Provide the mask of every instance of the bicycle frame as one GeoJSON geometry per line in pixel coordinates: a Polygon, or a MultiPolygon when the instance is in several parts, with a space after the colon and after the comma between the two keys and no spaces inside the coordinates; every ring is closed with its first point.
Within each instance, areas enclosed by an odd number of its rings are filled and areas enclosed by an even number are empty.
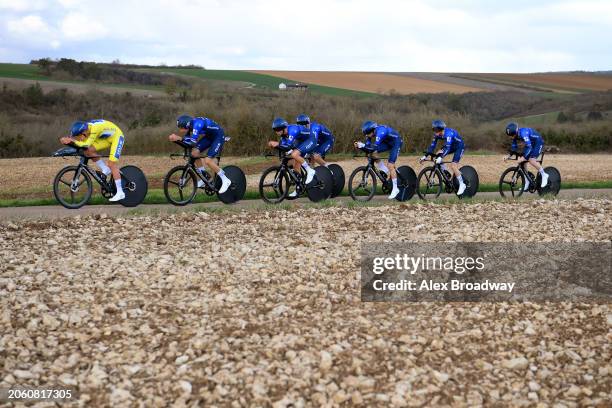
{"type": "Polygon", "coordinates": [[[383,184],[389,180],[388,176],[387,178],[383,177],[382,172],[374,163],[379,160],[383,160],[386,158],[378,158],[374,157],[374,152],[365,152],[365,156],[361,155],[353,155],[354,158],[361,157],[365,157],[368,159],[368,163],[366,166],[366,172],[364,172],[363,179],[365,180],[369,171],[372,170],[376,176],[383,184]]]}
{"type": "MultiPolygon", "coordinates": [[[[518,164],[518,168],[521,173],[530,184],[532,186],[534,186],[536,182],[536,178],[532,177],[531,173],[525,169],[526,164],[530,161],[526,160],[518,164]]],[[[518,161],[520,154],[514,151],[510,151],[509,154],[510,156],[514,156],[514,158],[509,158],[508,160],[518,161]]],[[[545,152],[543,151],[539,157],[539,161],[537,158],[536,161],[541,165],[542,165],[545,152]]]]}
{"type": "MultiPolygon", "coordinates": [[[[181,141],[175,141],[174,143],[182,147],[184,150],[182,154],[178,153],[170,154],[170,157],[183,157],[187,164],[187,168],[186,172],[182,175],[181,179],[185,179],[185,173],[190,169],[194,172],[199,179],[205,184],[204,189],[210,191],[214,194],[218,191],[215,186],[213,182],[212,183],[213,178],[209,172],[205,169],[201,174],[197,169],[195,164],[196,160],[201,159],[201,157],[193,157],[191,153],[194,147],[186,144],[181,141]]],[[[215,157],[218,166],[220,163],[222,147],[219,155],[215,157]]],[[[231,139],[227,136],[225,139],[227,141],[231,139]]]]}
{"type": "Polygon", "coordinates": [[[443,172],[442,165],[445,164],[449,164],[453,162],[444,161],[438,164],[435,161],[436,154],[425,152],[425,155],[430,157],[430,161],[433,163],[434,171],[437,171],[441,176],[446,189],[455,192],[457,191],[452,180],[453,174],[449,171],[451,175],[449,178],[444,170],[443,172]]]}
{"type": "Polygon", "coordinates": [[[109,182],[103,179],[99,176],[97,171],[94,170],[89,167],[89,160],[96,158],[102,158],[102,156],[86,156],[84,153],[84,148],[72,146],[76,148],[76,152],[73,154],[68,154],[61,157],[78,156],[79,158],[79,163],[77,166],[77,171],[75,172],[75,176],[71,184],[71,191],[76,192],[79,186],[77,183],[83,171],[89,174],[102,188],[103,192],[111,192],[112,186],[109,182]]]}
{"type": "Polygon", "coordinates": [[[296,185],[301,191],[305,191],[305,186],[302,181],[305,180],[303,167],[300,168],[300,177],[298,177],[293,167],[289,165],[289,161],[294,159],[283,154],[283,151],[277,148],[277,154],[267,154],[264,156],[268,157],[277,156],[280,161],[280,167],[279,171],[276,176],[274,183],[279,183],[279,179],[282,175],[284,173],[288,174],[290,181],[296,185]]]}

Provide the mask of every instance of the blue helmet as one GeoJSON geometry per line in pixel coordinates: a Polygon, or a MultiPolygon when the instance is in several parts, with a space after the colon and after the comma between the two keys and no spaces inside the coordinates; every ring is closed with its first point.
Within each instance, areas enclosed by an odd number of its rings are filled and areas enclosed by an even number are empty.
{"type": "Polygon", "coordinates": [[[515,136],[517,133],[519,127],[517,122],[510,122],[506,127],[506,134],[509,136],[515,136]]]}
{"type": "Polygon", "coordinates": [[[73,136],[77,136],[83,133],[88,129],[88,125],[87,122],[81,121],[77,121],[72,124],[71,129],[71,135],[73,136]]]}
{"type": "Polygon", "coordinates": [[[190,127],[193,119],[191,116],[185,114],[180,116],[177,119],[177,127],[179,128],[186,129],[190,127]]]}
{"type": "Polygon", "coordinates": [[[272,129],[275,131],[287,128],[288,124],[288,122],[284,119],[279,117],[274,119],[272,125],[272,129]]]}
{"type": "Polygon", "coordinates": [[[437,120],[432,121],[432,129],[435,131],[440,131],[445,129],[446,127],[446,125],[444,121],[440,119],[435,119],[437,120]]]}
{"type": "Polygon", "coordinates": [[[370,133],[375,130],[377,126],[378,126],[376,122],[372,121],[365,121],[362,125],[361,129],[363,134],[366,135],[370,133]]]}
{"type": "Polygon", "coordinates": [[[299,114],[296,119],[296,123],[300,125],[306,125],[310,124],[310,119],[307,115],[303,114],[299,114]]]}

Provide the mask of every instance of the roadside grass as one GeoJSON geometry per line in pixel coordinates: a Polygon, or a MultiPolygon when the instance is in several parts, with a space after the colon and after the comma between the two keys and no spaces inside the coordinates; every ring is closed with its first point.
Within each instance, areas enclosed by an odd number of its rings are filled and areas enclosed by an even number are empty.
{"type": "MultiPolygon", "coordinates": [[[[28,199],[0,199],[0,207],[16,207],[35,206],[58,205],[51,192],[48,197],[28,199]]],[[[602,181],[572,182],[562,182],[562,190],[573,189],[607,189],[612,188],[612,180],[606,180],[602,181]]],[[[143,203],[144,204],[167,204],[168,202],[164,194],[162,189],[150,189],[143,203]]],[[[216,195],[210,196],[206,195],[199,191],[194,200],[191,204],[206,204],[219,201],[216,195]]],[[[444,198],[440,198],[431,202],[448,202],[467,203],[470,199],[461,199],[454,197],[448,197],[448,194],[443,193],[444,198]]],[[[100,195],[94,193],[89,203],[91,205],[111,205],[108,201],[100,195]]],[[[479,192],[499,192],[498,184],[489,183],[479,185],[479,192]]],[[[322,208],[339,205],[337,200],[331,199],[316,203],[308,203],[317,208],[322,208]]],[[[248,189],[245,193],[244,200],[261,200],[258,190],[252,189],[248,189]]],[[[347,204],[348,207],[354,207],[362,205],[385,205],[389,203],[350,201],[347,204]]],[[[271,208],[280,208],[284,206],[292,208],[292,204],[288,202],[284,202],[279,205],[267,205],[271,208]]],[[[418,202],[423,203],[416,194],[411,200],[404,202],[406,204],[418,202]]],[[[340,197],[349,197],[348,191],[346,187],[340,195],[340,197]]],[[[378,195],[382,194],[379,188],[378,195]]],[[[478,199],[477,195],[474,199],[478,199]]]]}

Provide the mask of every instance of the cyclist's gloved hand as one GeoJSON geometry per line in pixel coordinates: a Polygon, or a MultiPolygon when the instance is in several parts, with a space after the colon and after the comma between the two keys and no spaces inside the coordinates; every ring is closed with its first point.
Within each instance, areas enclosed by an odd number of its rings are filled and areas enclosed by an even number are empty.
{"type": "Polygon", "coordinates": [[[356,142],[356,144],[357,148],[361,149],[365,147],[365,143],[361,142],[356,142]]]}
{"type": "Polygon", "coordinates": [[[504,162],[505,161],[510,160],[512,156],[510,155],[512,154],[508,154],[508,155],[503,157],[504,162]]]}
{"type": "Polygon", "coordinates": [[[436,164],[441,164],[442,162],[442,157],[440,156],[438,156],[435,161],[436,164]]]}
{"type": "Polygon", "coordinates": [[[419,160],[420,164],[421,163],[427,160],[427,156],[423,155],[425,156],[422,156],[419,160]]]}

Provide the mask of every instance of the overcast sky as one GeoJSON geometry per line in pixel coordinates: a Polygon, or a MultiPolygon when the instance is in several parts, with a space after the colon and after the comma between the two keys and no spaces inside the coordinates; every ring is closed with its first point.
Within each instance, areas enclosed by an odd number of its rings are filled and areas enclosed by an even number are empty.
{"type": "Polygon", "coordinates": [[[299,1],[229,0],[223,1],[201,0],[96,1],[82,0],[0,0],[0,62],[29,62],[32,58],[61,57],[104,62],[119,58],[122,62],[156,64],[198,64],[211,69],[346,70],[379,71],[504,72],[534,72],[568,70],[612,70],[612,0],[563,1],[405,0],[321,0],[299,1]]]}

